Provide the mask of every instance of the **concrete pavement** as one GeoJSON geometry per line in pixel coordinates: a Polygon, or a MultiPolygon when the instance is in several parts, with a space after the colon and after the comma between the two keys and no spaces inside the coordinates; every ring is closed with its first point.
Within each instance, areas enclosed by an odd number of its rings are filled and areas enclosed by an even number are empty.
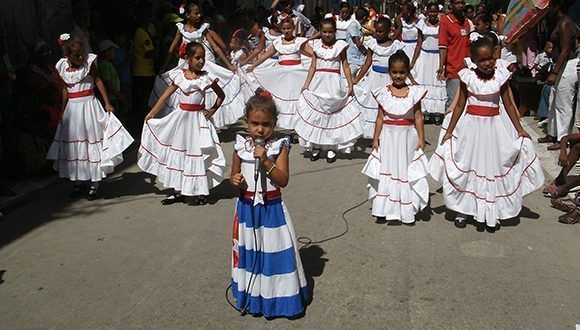
{"type": "MultiPolygon", "coordinates": [[[[302,259],[315,296],[304,317],[297,320],[276,319],[271,321],[250,316],[241,317],[225,301],[225,290],[229,282],[232,220],[236,194],[226,181],[212,193],[212,204],[205,206],[176,205],[160,206],[164,191],[134,165],[136,153],[132,151],[121,169],[100,186],[101,199],[93,202],[68,199],[71,184],[61,182],[47,189],[0,221],[0,288],[1,328],[286,328],[506,328],[573,328],[580,320],[580,226],[561,225],[555,220],[562,213],[549,207],[549,201],[539,191],[525,198],[521,217],[507,223],[497,233],[479,232],[471,225],[460,231],[446,216],[441,195],[431,180],[431,210],[423,213],[415,227],[376,224],[366,203],[348,213],[349,232],[342,237],[301,249],[302,259]]],[[[345,227],[340,214],[366,199],[365,178],[360,172],[367,156],[362,152],[354,153],[350,159],[339,159],[336,163],[310,162],[296,146],[291,153],[291,181],[284,194],[298,236],[307,236],[316,241],[341,233],[345,227]]],[[[221,136],[225,153],[231,156],[233,135],[225,131],[221,136]]],[[[427,126],[427,139],[436,143],[438,127],[427,126]]],[[[547,165],[552,160],[538,149],[547,165]]],[[[427,147],[428,155],[435,148],[427,147]]]]}

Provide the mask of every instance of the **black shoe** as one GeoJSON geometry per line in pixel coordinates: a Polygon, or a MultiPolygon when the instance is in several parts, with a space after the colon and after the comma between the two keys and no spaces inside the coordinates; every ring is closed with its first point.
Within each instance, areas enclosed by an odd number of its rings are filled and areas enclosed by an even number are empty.
{"type": "Polygon", "coordinates": [[[442,124],[444,120],[444,116],[440,114],[435,114],[437,115],[434,115],[433,123],[438,126],[442,125],[442,124]]]}
{"type": "Polygon", "coordinates": [[[82,193],[86,187],[85,185],[76,185],[73,189],[73,191],[69,194],[70,198],[78,198],[82,193]]]}
{"type": "Polygon", "coordinates": [[[330,158],[328,154],[327,156],[327,160],[326,158],[327,163],[334,163],[336,161],[337,157],[336,151],[335,153],[334,151],[331,153],[335,154],[332,156],[330,158]]]}
{"type": "Polygon", "coordinates": [[[423,116],[424,124],[431,124],[432,122],[432,118],[431,114],[427,113],[426,112],[423,116]]]}
{"type": "Polygon", "coordinates": [[[87,198],[87,200],[92,201],[96,200],[98,196],[97,191],[97,189],[93,187],[92,186],[89,190],[87,198]]]}
{"type": "Polygon", "coordinates": [[[204,195],[200,196],[197,196],[196,201],[197,205],[206,205],[208,202],[208,196],[203,196],[204,195]]]}
{"type": "Polygon", "coordinates": [[[185,197],[183,195],[179,195],[173,194],[162,200],[161,203],[163,205],[171,205],[177,203],[182,203],[185,201],[185,197]]]}
{"type": "Polygon", "coordinates": [[[466,228],[467,224],[466,220],[467,220],[465,216],[463,215],[457,215],[454,222],[455,226],[456,227],[461,229],[466,228]]]}
{"type": "Polygon", "coordinates": [[[499,230],[500,230],[501,226],[498,222],[494,227],[492,227],[486,226],[486,228],[489,233],[494,233],[499,230]]]}
{"type": "Polygon", "coordinates": [[[315,161],[319,160],[320,156],[320,150],[314,150],[311,152],[310,159],[311,161],[315,161]]]}
{"type": "Polygon", "coordinates": [[[376,217],[376,219],[375,223],[380,224],[386,224],[388,221],[387,222],[386,217],[376,217]]]}

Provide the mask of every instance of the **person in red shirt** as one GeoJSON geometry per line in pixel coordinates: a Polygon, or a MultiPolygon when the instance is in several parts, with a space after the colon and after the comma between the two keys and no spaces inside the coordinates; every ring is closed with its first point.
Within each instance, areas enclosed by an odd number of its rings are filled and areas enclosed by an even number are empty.
{"type": "Polygon", "coordinates": [[[453,99],[460,83],[458,73],[464,66],[464,58],[469,56],[469,48],[470,40],[468,36],[473,29],[472,25],[464,14],[465,0],[451,0],[450,8],[452,13],[441,16],[439,31],[440,66],[437,72],[439,80],[446,80],[447,98],[446,107],[448,107],[453,99]]]}

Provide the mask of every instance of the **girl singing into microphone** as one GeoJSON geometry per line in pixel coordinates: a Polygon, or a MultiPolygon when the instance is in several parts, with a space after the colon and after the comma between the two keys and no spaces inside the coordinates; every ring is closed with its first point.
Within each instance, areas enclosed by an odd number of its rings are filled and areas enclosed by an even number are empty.
{"type": "Polygon", "coordinates": [[[240,311],[267,317],[291,317],[303,313],[308,296],[307,286],[291,218],[281,197],[281,189],[289,183],[289,166],[288,155],[290,148],[290,138],[278,139],[271,137],[277,121],[277,110],[271,95],[267,92],[258,89],[255,95],[249,99],[245,109],[245,115],[249,137],[236,136],[230,181],[232,185],[240,191],[234,220],[232,266],[232,290],[240,311]],[[258,179],[254,180],[255,158],[259,159],[258,179]],[[264,147],[257,144],[257,139],[265,142],[264,147]]]}

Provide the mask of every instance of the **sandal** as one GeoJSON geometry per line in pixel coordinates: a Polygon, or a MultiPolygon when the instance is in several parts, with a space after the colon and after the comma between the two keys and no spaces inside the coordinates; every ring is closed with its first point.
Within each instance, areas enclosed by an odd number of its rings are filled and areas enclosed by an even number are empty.
{"type": "Polygon", "coordinates": [[[577,201],[570,199],[556,198],[552,198],[551,201],[552,207],[564,212],[573,212],[577,205],[577,201]]]}
{"type": "Polygon", "coordinates": [[[547,135],[546,136],[538,138],[537,141],[539,143],[545,143],[554,142],[556,141],[554,137],[547,135]]]}
{"type": "Polygon", "coordinates": [[[559,217],[558,220],[558,222],[566,224],[575,224],[580,223],[580,216],[576,210],[575,210],[559,217]]]}

